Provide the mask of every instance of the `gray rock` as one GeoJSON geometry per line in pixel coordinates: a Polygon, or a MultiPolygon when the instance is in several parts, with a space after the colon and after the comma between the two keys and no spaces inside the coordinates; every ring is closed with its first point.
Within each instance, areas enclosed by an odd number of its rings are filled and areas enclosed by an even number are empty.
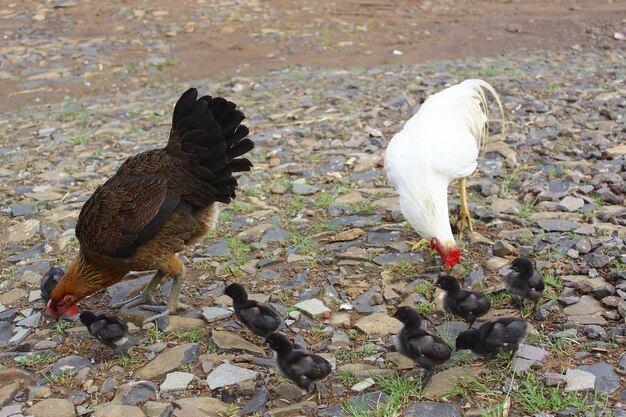
{"type": "Polygon", "coordinates": [[[380,336],[385,336],[389,334],[396,334],[402,326],[401,322],[394,318],[383,313],[374,313],[370,315],[363,317],[356,322],[354,326],[355,327],[367,334],[372,334],[380,336]]]}
{"type": "Polygon", "coordinates": [[[133,381],[120,385],[111,403],[111,404],[130,405],[136,405],[150,400],[156,397],[159,391],[159,387],[152,382],[143,380],[138,381],[133,381]]]}
{"type": "Polygon", "coordinates": [[[438,402],[423,402],[414,404],[406,408],[402,412],[402,417],[462,417],[462,414],[454,407],[451,404],[438,402]]]}
{"type": "Polygon", "coordinates": [[[281,228],[277,227],[276,228],[268,230],[261,239],[260,243],[282,243],[287,240],[289,236],[288,232],[281,228]]]}
{"type": "Polygon", "coordinates": [[[27,218],[29,218],[36,215],[37,213],[33,207],[28,205],[18,204],[11,204],[10,208],[12,217],[17,217],[24,216],[27,218]]]}
{"type": "Polygon", "coordinates": [[[373,286],[368,290],[355,298],[352,304],[356,311],[362,314],[370,314],[375,312],[384,313],[386,312],[386,308],[381,304],[382,300],[379,293],[381,289],[379,286],[373,286]]]}
{"type": "Polygon", "coordinates": [[[596,376],[592,373],[578,369],[568,369],[565,376],[566,384],[565,391],[579,391],[592,390],[595,388],[596,376]]]}
{"type": "Polygon", "coordinates": [[[312,298],[295,304],[295,307],[312,317],[315,318],[326,313],[330,313],[332,311],[327,307],[326,307],[322,301],[316,298],[312,298]]]}
{"type": "Polygon", "coordinates": [[[254,379],[258,376],[258,372],[224,363],[216,368],[208,375],[206,380],[208,385],[211,390],[227,386],[254,379]]]}
{"type": "Polygon", "coordinates": [[[264,351],[258,346],[247,341],[237,334],[226,331],[212,331],[212,342],[221,350],[227,352],[243,351],[249,353],[256,355],[263,355],[264,351]]]}
{"type": "Polygon", "coordinates": [[[207,247],[205,251],[200,256],[207,257],[220,257],[229,258],[233,256],[226,242],[218,242],[207,247]]]}
{"type": "Polygon", "coordinates": [[[218,307],[203,307],[202,312],[203,318],[209,323],[225,319],[231,316],[233,314],[230,310],[218,307]]]}
{"type": "Polygon", "coordinates": [[[263,388],[255,394],[237,414],[239,416],[247,416],[256,414],[260,414],[264,413],[266,409],[266,405],[269,398],[269,391],[265,388],[263,388]]]}
{"type": "Polygon", "coordinates": [[[189,384],[196,377],[192,374],[187,372],[172,372],[167,374],[164,382],[160,386],[160,392],[166,392],[181,391],[186,389],[189,384]]]}
{"type": "Polygon", "coordinates": [[[558,205],[558,209],[570,212],[574,212],[578,210],[584,206],[585,202],[582,198],[575,197],[569,196],[564,197],[558,205]]]}
{"type": "Polygon", "coordinates": [[[550,232],[568,232],[573,231],[577,229],[581,226],[580,224],[569,220],[559,219],[541,219],[537,220],[537,224],[543,229],[550,232]]]}
{"type": "Polygon", "coordinates": [[[604,309],[599,301],[592,297],[587,295],[583,295],[576,303],[564,308],[563,311],[566,315],[570,316],[574,316],[591,315],[598,314],[604,311],[604,309]]]}
{"type": "Polygon", "coordinates": [[[582,365],[576,368],[578,370],[585,371],[595,375],[595,389],[597,393],[610,394],[617,390],[620,386],[620,381],[619,377],[615,372],[612,366],[605,362],[599,362],[592,365],[582,365]]]}
{"type": "Polygon", "coordinates": [[[307,184],[298,182],[293,184],[292,190],[294,194],[306,196],[307,195],[311,195],[317,193],[320,189],[317,187],[307,184]]]}
{"type": "Polygon", "coordinates": [[[493,250],[493,254],[496,256],[503,257],[515,254],[516,250],[514,246],[508,242],[503,240],[499,240],[495,242],[495,243],[492,250],[493,250]]]}
{"type": "Polygon", "coordinates": [[[145,417],[145,415],[141,409],[137,406],[113,404],[109,403],[104,403],[104,404],[97,406],[94,410],[92,417],[145,417]]]}
{"type": "Polygon", "coordinates": [[[373,260],[376,264],[381,266],[390,265],[397,265],[403,262],[420,263],[424,262],[424,258],[420,254],[416,253],[389,253],[376,256],[373,260]]]}
{"type": "Polygon", "coordinates": [[[622,370],[626,371],[626,354],[623,354],[620,360],[620,361],[619,365],[622,370]]]}
{"type": "Polygon", "coordinates": [[[39,323],[41,318],[41,312],[37,312],[37,313],[31,315],[17,322],[17,326],[28,327],[33,328],[38,326],[39,323]]]}
{"type": "Polygon", "coordinates": [[[84,368],[90,368],[93,366],[90,360],[76,355],[73,355],[66,357],[59,360],[52,365],[50,372],[54,375],[58,375],[62,373],[67,373],[71,372],[76,373],[84,368]]]}
{"type": "Polygon", "coordinates": [[[383,246],[390,242],[399,240],[400,236],[400,231],[390,231],[378,230],[380,231],[369,232],[367,235],[367,243],[372,245],[383,246]]]}
{"type": "Polygon", "coordinates": [[[76,415],[76,411],[74,405],[69,401],[65,399],[44,399],[26,410],[27,415],[32,415],[36,417],[57,417],[61,416],[66,417],[71,417],[76,415]]]}
{"type": "Polygon", "coordinates": [[[171,413],[173,409],[172,405],[168,403],[153,401],[148,401],[143,405],[142,409],[146,416],[147,417],[170,417],[171,413]]]}
{"type": "Polygon", "coordinates": [[[199,347],[199,343],[188,343],[166,350],[142,368],[135,372],[134,377],[138,379],[150,379],[160,377],[168,373],[177,369],[182,365],[193,362],[197,359],[197,351],[199,347]]]}
{"type": "Polygon", "coordinates": [[[534,346],[526,344],[522,344],[517,351],[514,358],[513,363],[513,367],[515,371],[520,372],[525,372],[529,370],[532,366],[536,364],[540,364],[549,354],[549,352],[541,348],[534,346]]]}
{"type": "Polygon", "coordinates": [[[341,404],[321,410],[317,414],[318,417],[334,417],[345,416],[349,415],[345,411],[346,408],[362,411],[364,413],[379,409],[389,398],[387,394],[380,392],[373,392],[359,395],[348,399],[345,406],[341,404]]]}

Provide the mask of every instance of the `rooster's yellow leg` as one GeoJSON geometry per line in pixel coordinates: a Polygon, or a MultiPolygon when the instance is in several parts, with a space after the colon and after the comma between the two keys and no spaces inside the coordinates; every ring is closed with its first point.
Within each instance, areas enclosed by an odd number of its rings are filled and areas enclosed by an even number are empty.
{"type": "Polygon", "coordinates": [[[467,182],[466,178],[460,178],[460,203],[459,216],[457,224],[459,224],[459,236],[462,238],[465,227],[466,223],[470,232],[473,232],[473,227],[472,223],[471,214],[469,210],[467,199],[467,182]]]}
{"type": "Polygon", "coordinates": [[[430,243],[429,241],[425,239],[422,239],[416,243],[412,246],[411,251],[414,251],[425,248],[425,247],[429,247],[430,243]]]}

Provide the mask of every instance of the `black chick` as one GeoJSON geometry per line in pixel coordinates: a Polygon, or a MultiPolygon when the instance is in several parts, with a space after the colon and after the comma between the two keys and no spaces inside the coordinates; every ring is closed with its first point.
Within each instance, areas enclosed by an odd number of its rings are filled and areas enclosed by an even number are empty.
{"type": "Polygon", "coordinates": [[[543,278],[534,268],[530,260],[526,258],[516,258],[511,265],[512,270],[505,278],[505,286],[507,290],[516,296],[533,301],[534,303],[533,312],[536,311],[537,305],[543,294],[545,287],[543,278]]]}
{"type": "Polygon", "coordinates": [[[228,286],[225,291],[226,295],[233,299],[233,305],[237,318],[249,329],[257,336],[266,337],[275,332],[280,326],[282,322],[280,318],[272,308],[267,305],[253,300],[249,300],[247,293],[241,285],[235,283],[228,286]]]}
{"type": "Polygon", "coordinates": [[[101,343],[122,354],[121,348],[128,340],[129,333],[127,323],[114,316],[109,316],[105,314],[95,314],[89,311],[85,311],[79,315],[80,320],[87,328],[90,334],[101,343]]]}
{"type": "Polygon", "coordinates": [[[51,293],[58,283],[64,274],[64,270],[59,267],[53,267],[43,276],[40,285],[41,296],[45,303],[49,302],[51,293]]]}
{"type": "Polygon", "coordinates": [[[399,307],[393,315],[405,325],[397,335],[395,343],[397,351],[416,362],[423,368],[429,371],[436,366],[445,363],[451,356],[452,351],[448,344],[441,338],[421,328],[421,318],[417,310],[410,307],[399,307]]]}
{"type": "Polygon", "coordinates": [[[518,349],[519,345],[526,335],[527,329],[527,323],[524,319],[513,317],[506,317],[487,321],[481,325],[479,329],[467,330],[458,335],[456,341],[456,349],[471,349],[474,353],[486,356],[491,356],[497,353],[508,351],[514,352],[518,349]]]}
{"type": "Polygon", "coordinates": [[[324,379],[331,373],[332,368],[330,363],[325,359],[318,355],[312,354],[300,349],[294,349],[292,344],[288,338],[282,333],[274,333],[267,337],[266,342],[272,350],[276,352],[276,362],[280,374],[288,378],[303,390],[303,394],[306,394],[311,386],[324,379]]]}
{"type": "Polygon", "coordinates": [[[436,281],[435,285],[445,291],[444,304],[445,308],[451,313],[468,321],[469,327],[471,328],[476,319],[484,315],[489,311],[491,304],[489,299],[481,293],[467,290],[463,290],[458,282],[454,277],[447,275],[443,275],[436,281]]]}

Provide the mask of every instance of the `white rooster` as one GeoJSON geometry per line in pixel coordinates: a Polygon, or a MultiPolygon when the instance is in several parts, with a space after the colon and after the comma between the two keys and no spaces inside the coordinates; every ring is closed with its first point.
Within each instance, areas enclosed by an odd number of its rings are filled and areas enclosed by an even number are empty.
{"type": "Polygon", "coordinates": [[[466,225],[473,231],[467,200],[466,178],[476,170],[479,150],[484,150],[488,129],[487,105],[483,87],[493,95],[499,107],[504,128],[504,113],[499,97],[491,85],[482,80],[470,79],[441,91],[429,97],[421,106],[418,111],[391,140],[386,150],[385,169],[389,180],[399,193],[401,211],[410,224],[423,238],[430,239],[431,248],[437,251],[446,267],[450,268],[460,262],[461,252],[455,241],[449,219],[447,192],[450,182],[460,178],[460,198],[459,229],[461,236],[466,225]]]}

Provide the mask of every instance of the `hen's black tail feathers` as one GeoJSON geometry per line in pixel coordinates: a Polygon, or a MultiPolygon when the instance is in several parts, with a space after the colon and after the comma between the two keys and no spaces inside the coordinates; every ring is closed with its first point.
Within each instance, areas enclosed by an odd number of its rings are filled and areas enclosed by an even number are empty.
{"type": "Polygon", "coordinates": [[[246,137],[250,131],[241,123],[245,117],[243,113],[236,109],[236,104],[220,97],[214,98],[207,96],[197,99],[198,91],[193,88],[185,92],[177,102],[173,113],[172,129],[166,151],[171,155],[183,162],[185,170],[193,176],[194,183],[188,184],[182,198],[193,206],[200,207],[214,201],[229,203],[235,196],[237,181],[232,175],[234,172],[249,171],[252,165],[247,158],[238,158],[254,148],[254,143],[246,137]]]}

